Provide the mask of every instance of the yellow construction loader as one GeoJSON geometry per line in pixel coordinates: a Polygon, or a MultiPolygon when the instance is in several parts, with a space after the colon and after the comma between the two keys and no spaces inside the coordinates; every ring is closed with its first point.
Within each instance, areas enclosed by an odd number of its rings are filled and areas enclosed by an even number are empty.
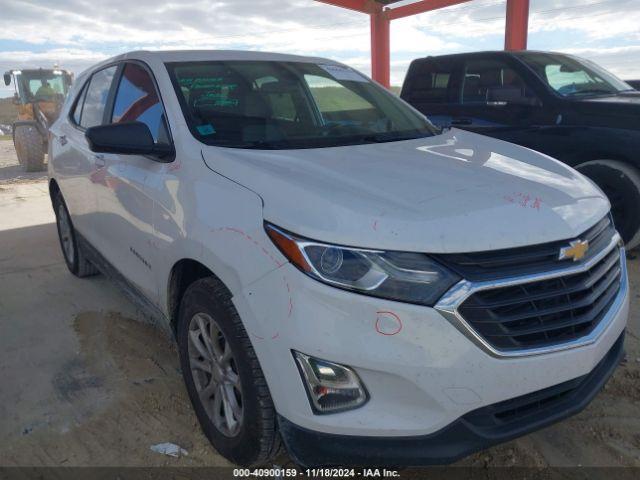
{"type": "Polygon", "coordinates": [[[70,86],[73,80],[73,73],[56,68],[52,69],[40,69],[11,70],[4,73],[4,82],[8,87],[13,80],[15,88],[14,103],[18,105],[18,118],[13,125],[13,139],[18,159],[27,171],[38,171],[44,169],[44,157],[48,147],[48,128],[57,119],[70,86]]]}

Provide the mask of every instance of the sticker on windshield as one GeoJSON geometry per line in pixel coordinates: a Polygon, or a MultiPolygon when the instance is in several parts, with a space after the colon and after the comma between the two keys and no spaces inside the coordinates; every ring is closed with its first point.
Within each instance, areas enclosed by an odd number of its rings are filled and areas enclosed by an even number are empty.
{"type": "Polygon", "coordinates": [[[366,78],[354,70],[350,68],[337,65],[319,65],[319,66],[337,80],[353,81],[360,82],[369,82],[366,78]]]}
{"type": "Polygon", "coordinates": [[[216,132],[214,128],[211,124],[204,124],[206,125],[202,125],[196,126],[197,131],[203,136],[215,134],[216,132]]]}

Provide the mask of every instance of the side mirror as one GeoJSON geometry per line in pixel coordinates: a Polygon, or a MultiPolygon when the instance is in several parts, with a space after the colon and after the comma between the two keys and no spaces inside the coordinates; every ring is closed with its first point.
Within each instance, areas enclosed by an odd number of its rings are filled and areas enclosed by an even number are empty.
{"type": "Polygon", "coordinates": [[[4,82],[6,86],[9,86],[11,82],[11,75],[9,72],[5,72],[3,76],[4,78],[4,82]]]}
{"type": "Polygon", "coordinates": [[[156,157],[163,162],[170,162],[175,152],[174,148],[169,145],[159,145],[155,143],[152,135],[147,125],[141,122],[129,122],[91,127],[86,130],[85,135],[91,151],[98,153],[110,153],[130,155],[147,155],[156,157]]]}

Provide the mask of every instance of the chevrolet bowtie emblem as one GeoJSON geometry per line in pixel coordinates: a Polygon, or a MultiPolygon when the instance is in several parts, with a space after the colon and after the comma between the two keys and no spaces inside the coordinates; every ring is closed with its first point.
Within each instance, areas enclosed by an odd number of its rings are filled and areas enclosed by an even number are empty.
{"type": "Polygon", "coordinates": [[[571,259],[574,261],[578,261],[584,258],[589,248],[589,241],[576,240],[572,241],[568,247],[564,247],[560,249],[559,259],[562,260],[567,259],[571,259]]]}

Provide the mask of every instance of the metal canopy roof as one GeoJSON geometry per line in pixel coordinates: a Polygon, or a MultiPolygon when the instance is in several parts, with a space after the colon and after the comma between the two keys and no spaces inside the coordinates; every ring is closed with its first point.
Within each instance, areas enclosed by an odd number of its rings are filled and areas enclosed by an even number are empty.
{"type": "MultiPolygon", "coordinates": [[[[372,77],[386,87],[390,87],[390,21],[411,16],[459,4],[464,4],[473,0],[416,0],[410,3],[394,7],[389,5],[401,2],[399,0],[315,0],[324,3],[363,13],[369,15],[371,28],[371,53],[372,77]]],[[[529,6],[530,0],[506,0],[505,50],[525,50],[527,45],[529,6]]],[[[429,45],[424,45],[426,51],[429,45]]]]}

